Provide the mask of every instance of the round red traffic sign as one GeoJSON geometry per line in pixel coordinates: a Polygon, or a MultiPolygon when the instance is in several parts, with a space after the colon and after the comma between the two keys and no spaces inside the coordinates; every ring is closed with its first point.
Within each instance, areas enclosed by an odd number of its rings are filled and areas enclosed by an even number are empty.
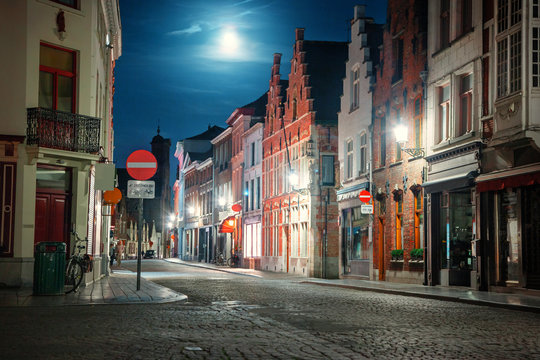
{"type": "Polygon", "coordinates": [[[367,203],[371,202],[372,198],[372,197],[369,191],[365,190],[362,190],[359,195],[359,198],[361,202],[367,203]]]}
{"type": "Polygon", "coordinates": [[[126,162],[126,166],[128,174],[133,178],[137,180],[146,180],[152,177],[156,173],[157,169],[157,160],[151,152],[144,150],[137,150],[130,154],[126,162]]]}

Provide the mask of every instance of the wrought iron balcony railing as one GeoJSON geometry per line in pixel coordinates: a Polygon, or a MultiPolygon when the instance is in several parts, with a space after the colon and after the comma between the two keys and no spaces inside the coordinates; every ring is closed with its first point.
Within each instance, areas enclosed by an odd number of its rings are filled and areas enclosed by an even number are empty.
{"type": "Polygon", "coordinates": [[[100,134],[100,119],[83,115],[41,108],[29,108],[27,111],[27,144],[50,148],[72,151],[76,152],[95,153],[99,152],[100,134]]]}

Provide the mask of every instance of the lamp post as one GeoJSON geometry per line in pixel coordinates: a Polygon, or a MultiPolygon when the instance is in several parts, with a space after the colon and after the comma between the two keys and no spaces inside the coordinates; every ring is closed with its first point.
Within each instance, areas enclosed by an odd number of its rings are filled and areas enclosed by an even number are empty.
{"type": "Polygon", "coordinates": [[[417,147],[407,148],[406,146],[408,138],[408,129],[406,125],[400,122],[394,129],[394,133],[396,141],[400,146],[401,151],[406,153],[413,157],[417,157],[421,156],[424,157],[425,153],[423,148],[417,147]]]}

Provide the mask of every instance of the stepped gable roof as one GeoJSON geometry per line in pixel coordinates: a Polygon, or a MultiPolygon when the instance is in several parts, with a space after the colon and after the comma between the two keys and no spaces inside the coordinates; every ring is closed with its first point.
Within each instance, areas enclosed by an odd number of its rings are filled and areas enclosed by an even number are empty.
{"type": "Polygon", "coordinates": [[[343,88],[342,83],[345,76],[345,64],[348,57],[348,42],[317,41],[303,40],[303,50],[306,54],[304,59],[307,66],[307,75],[309,75],[309,85],[311,88],[311,96],[314,100],[313,106],[316,113],[316,120],[318,123],[337,122],[337,114],[340,109],[340,98],[343,88]]]}
{"type": "Polygon", "coordinates": [[[211,126],[209,125],[207,130],[204,132],[200,134],[187,138],[185,139],[188,140],[210,140],[214,138],[220,134],[226,129],[218,126],[211,126]]]}

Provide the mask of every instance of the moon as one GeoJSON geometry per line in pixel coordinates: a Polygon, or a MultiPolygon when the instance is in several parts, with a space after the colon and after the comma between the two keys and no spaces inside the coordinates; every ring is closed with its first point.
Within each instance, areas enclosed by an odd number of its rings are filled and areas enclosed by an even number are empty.
{"type": "Polygon", "coordinates": [[[238,35],[234,29],[230,28],[226,29],[222,35],[221,40],[221,51],[224,53],[229,54],[233,54],[238,49],[240,41],[238,35]]]}

